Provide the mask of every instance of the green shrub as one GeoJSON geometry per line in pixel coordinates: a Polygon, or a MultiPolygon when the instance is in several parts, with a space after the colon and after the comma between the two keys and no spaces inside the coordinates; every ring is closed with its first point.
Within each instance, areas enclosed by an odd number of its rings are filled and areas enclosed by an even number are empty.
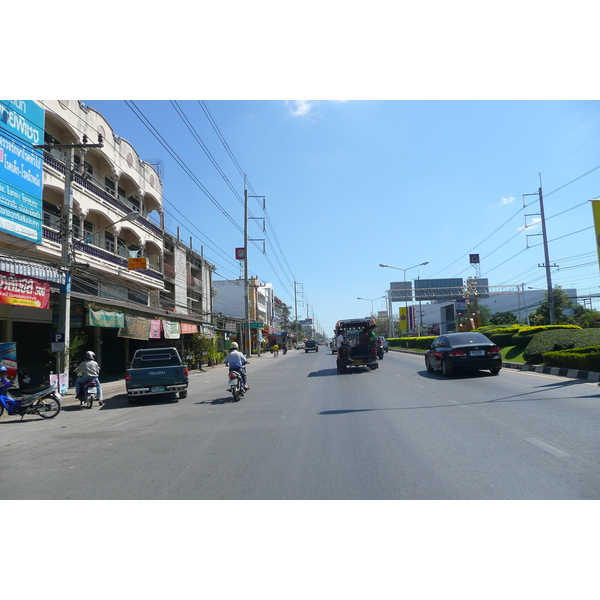
{"type": "MultiPolygon", "coordinates": [[[[575,348],[588,347],[596,345],[600,345],[600,329],[583,329],[574,327],[566,328],[562,327],[549,330],[544,330],[534,335],[525,349],[523,353],[524,359],[528,362],[542,362],[544,353],[575,348]]],[[[519,336],[513,336],[513,340],[519,336]]]]}
{"type": "Polygon", "coordinates": [[[493,342],[500,347],[508,346],[512,346],[512,338],[515,333],[505,333],[489,332],[484,334],[493,342]]]}
{"type": "Polygon", "coordinates": [[[544,363],[550,366],[578,369],[597,372],[600,371],[600,345],[585,347],[546,352],[542,356],[544,363]]]}
{"type": "Polygon", "coordinates": [[[409,348],[428,349],[433,341],[438,336],[423,336],[421,337],[410,337],[388,338],[389,347],[409,348]]]}
{"type": "Polygon", "coordinates": [[[552,326],[535,326],[521,327],[519,331],[513,335],[512,342],[513,345],[525,348],[529,346],[530,343],[537,334],[547,331],[557,332],[558,331],[562,331],[581,330],[581,327],[574,325],[556,325],[552,326]]]}

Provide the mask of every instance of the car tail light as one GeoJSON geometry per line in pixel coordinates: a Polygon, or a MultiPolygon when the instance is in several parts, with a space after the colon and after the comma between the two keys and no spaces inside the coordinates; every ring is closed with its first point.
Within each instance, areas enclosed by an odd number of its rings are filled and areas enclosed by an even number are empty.
{"type": "Polygon", "coordinates": [[[449,352],[450,356],[466,356],[466,352],[464,350],[458,349],[454,349],[449,352]]]}
{"type": "Polygon", "coordinates": [[[187,367],[184,367],[184,376],[187,377],[189,376],[189,372],[187,367]]]}
{"type": "Polygon", "coordinates": [[[127,373],[125,379],[126,381],[130,381],[131,377],[129,373],[127,373]]]}
{"type": "Polygon", "coordinates": [[[500,353],[500,350],[498,346],[493,346],[489,348],[487,352],[489,354],[496,354],[500,353]]]}

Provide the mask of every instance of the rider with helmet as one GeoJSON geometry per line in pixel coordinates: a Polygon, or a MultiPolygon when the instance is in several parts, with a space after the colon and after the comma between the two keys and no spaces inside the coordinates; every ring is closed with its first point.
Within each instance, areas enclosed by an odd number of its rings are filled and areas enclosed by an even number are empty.
{"type": "Polygon", "coordinates": [[[241,375],[245,390],[248,390],[246,369],[243,367],[247,362],[246,357],[242,353],[238,351],[238,345],[236,342],[232,342],[230,346],[230,352],[226,356],[222,363],[229,365],[229,371],[236,371],[241,375]]]}
{"type": "Polygon", "coordinates": [[[87,351],[85,356],[85,360],[74,369],[80,376],[76,381],[76,394],[78,399],[83,392],[84,384],[95,379],[98,392],[98,400],[100,405],[104,405],[102,398],[102,391],[99,380],[99,376],[100,368],[98,364],[95,360],[95,353],[91,351],[87,351]]]}

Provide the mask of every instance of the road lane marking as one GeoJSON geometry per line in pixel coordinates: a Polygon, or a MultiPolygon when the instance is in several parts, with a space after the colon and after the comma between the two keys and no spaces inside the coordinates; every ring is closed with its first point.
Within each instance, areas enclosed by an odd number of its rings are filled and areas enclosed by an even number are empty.
{"type": "Polygon", "coordinates": [[[463,408],[467,408],[467,406],[466,405],[454,400],[450,399],[448,399],[449,402],[457,406],[459,406],[463,408]]]}
{"type": "Polygon", "coordinates": [[[564,457],[569,456],[569,454],[561,450],[547,444],[535,438],[521,438],[529,443],[557,457],[564,457]]]}

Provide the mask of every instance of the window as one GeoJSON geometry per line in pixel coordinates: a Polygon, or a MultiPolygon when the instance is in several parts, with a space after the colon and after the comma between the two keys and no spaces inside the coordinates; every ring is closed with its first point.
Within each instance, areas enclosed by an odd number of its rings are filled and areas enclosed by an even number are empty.
{"type": "Polygon", "coordinates": [[[105,232],[104,237],[104,248],[108,251],[112,253],[116,252],[115,251],[115,240],[114,235],[108,232],[105,232]]]}
{"type": "MultiPolygon", "coordinates": [[[[84,160],[84,162],[83,173],[87,174],[91,176],[93,175],[93,167],[91,164],[84,160]]],[[[75,165],[79,167],[81,164],[81,157],[78,155],[74,155],[73,160],[75,165]]]]}
{"type": "Polygon", "coordinates": [[[135,303],[141,304],[147,306],[148,302],[149,296],[147,292],[140,291],[138,290],[128,289],[128,300],[135,303]]]}
{"type": "Polygon", "coordinates": [[[46,201],[43,201],[43,225],[48,228],[57,231],[61,231],[61,211],[60,207],[54,205],[46,201]]]}
{"type": "Polygon", "coordinates": [[[107,177],[105,177],[105,190],[110,193],[114,196],[115,194],[115,184],[113,180],[107,177]]]}
{"type": "Polygon", "coordinates": [[[77,276],[72,278],[72,291],[74,292],[86,294],[96,296],[98,295],[98,282],[82,277],[77,276]]]}

